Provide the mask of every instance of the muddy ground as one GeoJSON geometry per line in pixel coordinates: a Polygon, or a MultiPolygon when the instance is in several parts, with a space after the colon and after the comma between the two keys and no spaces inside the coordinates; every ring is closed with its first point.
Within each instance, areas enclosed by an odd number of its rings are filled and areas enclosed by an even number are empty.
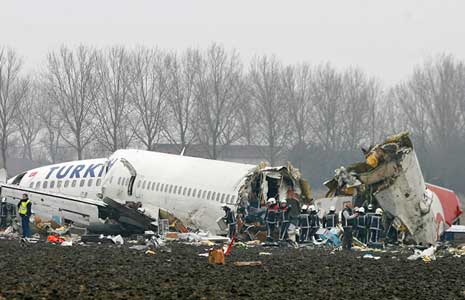
{"type": "Polygon", "coordinates": [[[207,248],[178,244],[170,244],[171,252],[156,251],[153,257],[129,248],[125,245],[121,247],[104,245],[63,247],[44,244],[37,244],[22,248],[17,241],[0,241],[0,299],[231,299],[429,299],[465,299],[465,258],[446,257],[427,264],[421,261],[407,261],[404,254],[381,253],[381,259],[377,260],[359,258],[364,254],[359,252],[331,254],[325,250],[262,248],[234,249],[225,266],[209,265],[206,257],[197,256],[207,248]],[[263,267],[235,267],[233,261],[253,261],[262,260],[263,267]],[[272,252],[271,256],[258,255],[262,251],[272,252]]]}

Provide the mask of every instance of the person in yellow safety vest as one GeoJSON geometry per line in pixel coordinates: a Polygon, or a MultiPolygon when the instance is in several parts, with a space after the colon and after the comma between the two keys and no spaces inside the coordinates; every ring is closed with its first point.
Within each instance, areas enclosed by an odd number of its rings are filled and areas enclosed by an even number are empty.
{"type": "Polygon", "coordinates": [[[22,226],[22,234],[23,238],[27,238],[30,237],[29,218],[30,220],[31,213],[32,203],[27,194],[23,194],[21,199],[17,206],[18,206],[18,211],[21,218],[22,226]]]}

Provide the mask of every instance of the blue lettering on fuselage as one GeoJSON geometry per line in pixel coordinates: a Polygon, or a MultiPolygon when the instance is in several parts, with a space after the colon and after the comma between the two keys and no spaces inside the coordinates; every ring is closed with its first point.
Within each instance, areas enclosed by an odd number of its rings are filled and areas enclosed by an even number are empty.
{"type": "Polygon", "coordinates": [[[58,172],[56,176],[58,178],[56,179],[61,179],[67,176],[70,171],[73,167],[73,165],[70,165],[67,169],[67,166],[63,166],[58,172]],[[64,173],[63,171],[66,169],[66,170],[64,173]]]}
{"type": "Polygon", "coordinates": [[[72,172],[70,176],[70,178],[80,178],[80,171],[82,171],[85,167],[85,165],[83,164],[79,164],[81,165],[77,165],[72,172]]]}
{"type": "Polygon", "coordinates": [[[45,179],[49,179],[49,178],[54,171],[60,167],[57,166],[55,167],[51,167],[50,170],[45,179]]]}
{"type": "Polygon", "coordinates": [[[102,177],[105,170],[105,166],[101,162],[97,164],[91,164],[87,166],[84,164],[73,165],[57,166],[51,167],[45,179],[49,179],[54,176],[58,179],[62,179],[66,177],[73,178],[85,178],[89,177],[92,178],[97,177],[102,177]],[[96,174],[98,166],[100,169],[97,176],[96,174]]]}

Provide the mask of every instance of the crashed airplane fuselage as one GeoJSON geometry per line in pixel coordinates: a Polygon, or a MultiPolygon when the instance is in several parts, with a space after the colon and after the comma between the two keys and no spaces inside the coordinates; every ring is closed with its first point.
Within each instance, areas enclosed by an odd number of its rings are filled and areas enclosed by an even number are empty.
{"type": "MultiPolygon", "coordinates": [[[[453,197],[453,192],[439,187],[430,187],[425,183],[417,157],[407,132],[394,136],[390,137],[383,143],[375,146],[366,153],[367,162],[356,164],[337,170],[335,178],[325,183],[331,189],[327,196],[346,195],[355,195],[355,199],[366,193],[372,194],[374,200],[387,214],[391,223],[397,228],[405,226],[410,236],[416,243],[433,244],[439,239],[441,234],[461,215],[460,203],[458,197],[453,197]]],[[[370,196],[363,199],[370,199],[370,196]]]]}
{"type": "Polygon", "coordinates": [[[186,225],[218,233],[218,220],[223,214],[221,207],[225,205],[236,206],[249,191],[251,178],[259,178],[264,190],[260,187],[253,189],[260,195],[274,193],[279,194],[292,192],[300,194],[300,174],[290,166],[274,168],[237,163],[212,160],[139,150],[117,150],[110,158],[68,162],[34,169],[15,176],[2,186],[2,196],[14,205],[23,193],[27,193],[32,201],[34,213],[42,218],[69,221],[86,226],[94,222],[101,222],[105,219],[116,219],[130,225],[143,226],[144,222],[158,219],[160,209],[171,212],[186,225]],[[126,208],[128,203],[137,203],[138,214],[143,214],[143,219],[126,208]]]}

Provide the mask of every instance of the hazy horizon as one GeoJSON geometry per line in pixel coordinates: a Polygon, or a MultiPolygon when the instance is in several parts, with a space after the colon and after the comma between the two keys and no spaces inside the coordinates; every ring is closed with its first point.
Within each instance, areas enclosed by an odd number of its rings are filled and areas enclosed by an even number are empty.
{"type": "Polygon", "coordinates": [[[228,49],[236,49],[247,63],[254,55],[274,55],[284,63],[289,64],[307,62],[315,65],[328,62],[337,68],[358,67],[388,85],[406,79],[416,65],[445,52],[464,60],[465,46],[458,37],[465,31],[465,22],[461,16],[465,3],[460,1],[391,1],[382,3],[370,1],[333,1],[321,3],[314,1],[288,1],[279,3],[275,1],[236,1],[232,2],[218,1],[92,1],[84,0],[77,4],[58,1],[3,1],[0,5],[0,44],[15,48],[24,59],[26,70],[36,70],[44,62],[47,51],[56,50],[62,45],[73,46],[81,43],[98,47],[121,45],[131,48],[140,45],[175,51],[182,51],[189,47],[205,48],[212,43],[222,44],[228,49]]]}

